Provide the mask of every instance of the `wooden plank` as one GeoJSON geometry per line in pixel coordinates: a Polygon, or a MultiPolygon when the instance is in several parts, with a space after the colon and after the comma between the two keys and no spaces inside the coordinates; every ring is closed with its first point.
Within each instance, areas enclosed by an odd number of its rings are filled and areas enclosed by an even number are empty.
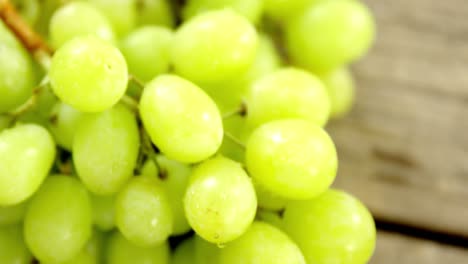
{"type": "Polygon", "coordinates": [[[331,123],[328,128],[337,145],[341,163],[336,186],[350,191],[363,200],[377,217],[448,233],[468,235],[468,22],[468,3],[464,0],[452,0],[450,4],[437,0],[393,0],[365,0],[376,15],[379,29],[377,43],[369,55],[354,67],[358,89],[356,106],[348,118],[331,123]]]}
{"type": "Polygon", "coordinates": [[[379,232],[378,235],[377,247],[373,257],[369,264],[414,264],[418,263],[431,264],[438,264],[442,263],[447,264],[464,264],[468,263],[468,251],[461,248],[451,246],[404,236],[399,234],[384,232],[379,232]]]}

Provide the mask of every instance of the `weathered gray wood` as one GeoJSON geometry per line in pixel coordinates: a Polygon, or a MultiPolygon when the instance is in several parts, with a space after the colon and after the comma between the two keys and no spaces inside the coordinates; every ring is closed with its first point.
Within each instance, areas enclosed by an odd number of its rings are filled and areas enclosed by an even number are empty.
{"type": "Polygon", "coordinates": [[[371,53],[354,67],[358,87],[356,105],[349,117],[331,123],[328,128],[337,145],[341,162],[336,186],[349,190],[364,201],[376,216],[392,221],[468,236],[468,21],[468,2],[464,0],[441,1],[437,0],[366,0],[378,19],[378,40],[371,53]]]}
{"type": "Polygon", "coordinates": [[[421,263],[428,264],[464,264],[468,263],[468,251],[456,247],[440,244],[434,242],[412,238],[397,234],[385,232],[379,232],[376,251],[372,259],[368,264],[417,264],[421,263]]]}

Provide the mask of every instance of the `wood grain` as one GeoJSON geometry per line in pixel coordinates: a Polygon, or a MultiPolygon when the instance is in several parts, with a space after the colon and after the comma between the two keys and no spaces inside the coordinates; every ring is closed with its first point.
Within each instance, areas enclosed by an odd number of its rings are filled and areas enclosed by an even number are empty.
{"type": "Polygon", "coordinates": [[[444,245],[429,241],[412,238],[397,234],[385,232],[379,232],[376,251],[372,259],[368,264],[417,264],[421,263],[428,264],[438,264],[442,263],[447,264],[464,264],[468,263],[468,251],[456,247],[444,245]]]}
{"type": "Polygon", "coordinates": [[[448,3],[436,0],[396,0],[392,1],[378,0],[366,0],[376,17],[378,26],[378,36],[376,44],[368,56],[354,66],[357,84],[357,102],[349,117],[331,123],[327,128],[336,142],[341,162],[336,186],[348,190],[364,201],[376,216],[382,219],[468,237],[468,22],[468,3],[464,0],[453,0],[448,3]]]}

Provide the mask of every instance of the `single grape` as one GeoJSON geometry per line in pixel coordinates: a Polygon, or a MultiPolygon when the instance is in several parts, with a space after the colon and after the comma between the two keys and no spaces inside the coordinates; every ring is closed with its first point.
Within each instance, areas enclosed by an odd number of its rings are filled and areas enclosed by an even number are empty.
{"type": "Polygon", "coordinates": [[[32,63],[29,57],[24,50],[24,49],[12,40],[9,40],[10,36],[10,32],[0,30],[0,113],[2,113],[13,110],[22,104],[31,96],[34,83],[34,75],[32,67],[32,63]]]}
{"type": "Polygon", "coordinates": [[[106,17],[98,11],[95,7],[88,3],[84,2],[70,2],[57,10],[51,18],[49,29],[51,41],[54,47],[58,48],[67,42],[76,37],[94,36],[111,43],[114,43],[114,34],[111,26],[106,17]]]}
{"type": "Polygon", "coordinates": [[[194,237],[194,262],[198,264],[219,264],[219,259],[220,247],[217,245],[208,242],[196,234],[194,237]]]}
{"type": "Polygon", "coordinates": [[[54,93],[65,103],[83,112],[100,112],[109,108],[116,104],[124,94],[127,86],[127,66],[124,58],[118,49],[107,43],[95,37],[78,37],[68,42],[58,49],[52,58],[49,74],[50,80],[54,93]]]}
{"type": "Polygon", "coordinates": [[[229,80],[237,77],[248,69],[249,65],[254,61],[258,39],[255,29],[245,18],[228,9],[223,10],[209,11],[199,15],[184,23],[176,32],[174,39],[172,53],[172,62],[175,68],[175,72],[196,83],[214,83],[229,80]]]}
{"type": "Polygon", "coordinates": [[[141,26],[142,25],[154,25],[165,26],[171,28],[175,25],[175,19],[173,13],[171,9],[170,2],[169,0],[138,0],[137,3],[137,13],[138,11],[137,20],[137,24],[141,26]]]}
{"type": "Polygon", "coordinates": [[[331,107],[331,111],[330,116],[334,118],[338,118],[343,116],[350,111],[351,108],[354,101],[355,94],[354,81],[350,71],[347,68],[343,67],[324,74],[319,75],[325,86],[330,99],[331,107]]]}
{"type": "Polygon", "coordinates": [[[194,237],[193,237],[186,239],[177,246],[177,247],[173,252],[173,254],[171,259],[171,263],[174,264],[196,264],[195,253],[194,237]]]}
{"type": "Polygon", "coordinates": [[[32,260],[32,256],[27,247],[25,243],[23,238],[22,227],[21,225],[13,225],[9,226],[0,227],[0,263],[5,264],[30,264],[32,260]]]}
{"type": "Polygon", "coordinates": [[[247,142],[246,149],[246,166],[255,183],[272,193],[290,199],[310,199],[326,191],[332,183],[336,175],[338,161],[335,147],[329,135],[320,127],[303,120],[281,120],[267,123],[254,131],[247,142]]]}
{"type": "Polygon", "coordinates": [[[257,197],[258,203],[259,208],[271,210],[283,210],[287,203],[287,199],[286,199],[267,190],[259,184],[255,184],[255,182],[254,181],[254,185],[257,197]]]}
{"type": "Polygon", "coordinates": [[[26,209],[27,202],[26,201],[15,205],[7,206],[0,206],[0,226],[4,226],[18,223],[22,221],[23,220],[26,209]]]}
{"type": "Polygon", "coordinates": [[[119,1],[111,0],[87,0],[96,7],[105,15],[112,26],[114,31],[118,37],[122,37],[129,33],[134,29],[136,25],[137,13],[137,0],[117,0],[119,1]]]}
{"type": "Polygon", "coordinates": [[[263,222],[255,221],[241,237],[230,243],[220,251],[220,264],[241,264],[245,263],[254,264],[262,264],[266,263],[273,264],[282,264],[286,263],[291,264],[307,264],[298,246],[284,233],[275,227],[263,222]]]}
{"type": "Polygon", "coordinates": [[[148,247],[161,244],[167,239],[172,232],[172,213],[168,197],[163,188],[159,186],[157,180],[146,177],[135,177],[119,193],[115,202],[115,215],[116,225],[124,236],[130,241],[136,245],[143,247],[148,247]]]}
{"type": "Polygon", "coordinates": [[[169,247],[167,242],[163,243],[163,244],[151,247],[139,247],[135,245],[126,239],[122,234],[118,232],[114,232],[111,236],[107,244],[106,257],[106,263],[111,264],[133,264],[137,263],[152,264],[169,264],[170,260],[169,254],[169,247]]]}
{"type": "Polygon", "coordinates": [[[339,1],[322,1],[309,7],[302,13],[291,20],[288,24],[285,30],[286,34],[285,40],[287,49],[292,60],[299,65],[312,70],[321,71],[326,71],[354,61],[358,59],[367,52],[373,42],[375,33],[375,23],[371,13],[368,9],[361,1],[351,0],[341,0],[339,1]]]}
{"type": "Polygon", "coordinates": [[[41,5],[39,0],[13,0],[12,2],[21,15],[29,25],[34,25],[38,19],[41,11],[41,5]]]}
{"type": "Polygon", "coordinates": [[[303,119],[317,125],[322,126],[327,122],[330,110],[330,102],[325,88],[319,78],[303,70],[296,68],[282,68],[256,81],[251,88],[247,96],[247,121],[249,125],[254,128],[260,125],[274,120],[294,118],[303,119]]]}
{"type": "Polygon", "coordinates": [[[190,178],[188,188],[184,199],[185,211],[188,221],[197,234],[206,240],[213,243],[222,244],[226,243],[235,239],[244,233],[253,220],[255,214],[257,203],[253,186],[251,180],[242,168],[240,164],[221,156],[217,156],[209,160],[203,162],[194,169],[190,178]]]}
{"type": "Polygon", "coordinates": [[[72,149],[74,138],[76,131],[78,125],[83,115],[82,113],[70,106],[62,102],[57,102],[54,106],[50,114],[49,122],[48,126],[57,144],[64,148],[68,150],[72,149]]]}
{"type": "Polygon", "coordinates": [[[149,81],[158,75],[167,72],[169,67],[170,53],[170,49],[172,42],[173,33],[167,28],[155,26],[144,26],[132,32],[123,39],[120,46],[122,52],[128,64],[129,71],[144,82],[149,81]]]}
{"type": "Polygon", "coordinates": [[[104,231],[108,231],[115,227],[115,222],[114,218],[115,212],[115,196],[100,196],[92,194],[90,196],[92,205],[93,213],[93,222],[100,230],[104,231]]]}
{"type": "Polygon", "coordinates": [[[0,134],[0,206],[5,206],[17,204],[25,200],[33,194],[39,187],[49,172],[55,157],[55,145],[52,138],[45,128],[36,125],[27,124],[16,126],[10,129],[3,130],[0,134]]]}
{"type": "Polygon", "coordinates": [[[158,183],[165,191],[168,196],[169,202],[172,210],[173,222],[172,235],[180,235],[189,231],[190,227],[187,221],[184,210],[183,201],[182,201],[186,191],[189,177],[191,173],[191,168],[187,165],[181,163],[167,158],[161,155],[156,157],[159,169],[157,169],[153,161],[149,160],[145,163],[142,169],[142,175],[148,176],[158,181],[158,183]]]}
{"type": "Polygon", "coordinates": [[[375,247],[376,233],[375,225],[371,215],[367,209],[355,198],[343,192],[335,190],[329,190],[317,198],[311,200],[294,202],[288,204],[284,213],[284,220],[283,225],[285,230],[298,245],[301,249],[308,263],[326,264],[331,263],[361,264],[367,263],[371,256],[375,247]]]}
{"type": "Polygon", "coordinates": [[[201,14],[207,11],[212,10],[227,8],[232,8],[236,12],[243,16],[253,23],[257,23],[262,15],[263,7],[263,0],[188,0],[184,7],[183,12],[183,16],[185,20],[197,15],[201,14]]]}
{"type": "Polygon", "coordinates": [[[133,175],[133,170],[136,164],[139,148],[139,133],[136,118],[133,113],[122,105],[117,105],[106,111],[100,113],[87,115],[82,118],[75,134],[73,145],[73,161],[79,177],[90,191],[98,195],[110,195],[119,191],[133,175]]]}
{"type": "Polygon", "coordinates": [[[188,81],[174,75],[161,75],[147,84],[143,92],[140,102],[140,114],[144,125],[152,141],[167,157],[181,162],[192,163],[202,161],[214,154],[221,145],[223,134],[222,122],[220,114],[215,104],[210,97],[203,92],[200,88],[188,81]]]}
{"type": "Polygon", "coordinates": [[[24,221],[24,234],[27,245],[37,259],[42,262],[49,263],[60,262],[68,260],[80,252],[83,247],[91,236],[92,228],[92,217],[91,206],[88,194],[84,186],[75,178],[67,176],[58,175],[47,178],[39,190],[31,199],[27,209],[24,221]]]}

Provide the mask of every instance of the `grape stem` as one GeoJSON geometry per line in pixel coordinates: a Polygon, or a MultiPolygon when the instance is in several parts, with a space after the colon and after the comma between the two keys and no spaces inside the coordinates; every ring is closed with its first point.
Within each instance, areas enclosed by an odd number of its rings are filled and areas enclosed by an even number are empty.
{"type": "Polygon", "coordinates": [[[8,0],[0,0],[0,17],[4,22],[7,27],[13,32],[23,45],[47,71],[50,59],[50,58],[53,53],[53,51],[47,44],[39,34],[34,31],[20,15],[17,11],[13,4],[8,0]]]}
{"type": "Polygon", "coordinates": [[[224,132],[224,136],[243,149],[247,148],[246,147],[244,143],[236,137],[229,132],[225,131],[224,132]]]}
{"type": "Polygon", "coordinates": [[[232,117],[237,115],[244,116],[247,114],[247,108],[245,103],[242,103],[240,106],[233,110],[227,112],[223,114],[222,118],[224,119],[228,119],[232,117]]]}
{"type": "Polygon", "coordinates": [[[123,95],[121,99],[121,103],[128,107],[131,110],[136,113],[138,113],[138,107],[139,107],[138,103],[135,99],[130,96],[126,95],[123,95]]]}
{"type": "Polygon", "coordinates": [[[160,167],[158,162],[156,158],[157,154],[152,144],[149,136],[144,128],[141,128],[142,148],[142,150],[146,155],[154,164],[158,172],[160,171],[160,167]]]}
{"type": "Polygon", "coordinates": [[[36,105],[40,96],[43,92],[49,81],[47,77],[48,76],[46,76],[37,87],[33,89],[32,94],[27,101],[13,111],[7,113],[7,115],[11,117],[10,126],[12,126],[17,120],[20,116],[34,108],[36,105]]]}

